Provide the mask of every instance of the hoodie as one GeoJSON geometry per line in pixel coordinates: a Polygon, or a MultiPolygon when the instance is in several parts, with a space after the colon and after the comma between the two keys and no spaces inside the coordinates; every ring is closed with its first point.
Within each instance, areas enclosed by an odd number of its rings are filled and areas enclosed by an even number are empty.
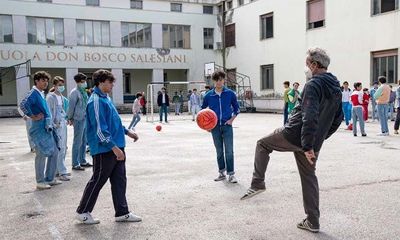
{"type": "Polygon", "coordinates": [[[301,148],[305,151],[314,150],[315,152],[319,152],[325,139],[329,138],[339,127],[343,118],[342,105],[342,94],[339,82],[335,76],[330,73],[323,73],[312,77],[305,85],[300,98],[299,99],[299,103],[293,110],[292,115],[289,119],[283,130],[284,137],[291,143],[301,148]]]}

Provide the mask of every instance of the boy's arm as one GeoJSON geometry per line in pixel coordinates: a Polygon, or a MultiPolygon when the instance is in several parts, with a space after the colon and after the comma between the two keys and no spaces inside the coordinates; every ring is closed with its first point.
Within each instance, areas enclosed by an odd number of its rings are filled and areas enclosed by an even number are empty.
{"type": "Polygon", "coordinates": [[[78,96],[76,95],[76,91],[72,91],[69,97],[69,105],[67,113],[67,118],[68,120],[72,120],[74,116],[74,114],[75,108],[77,104],[78,96]]]}
{"type": "Polygon", "coordinates": [[[379,87],[376,91],[374,95],[374,99],[378,99],[382,94],[383,86],[379,87]]]}

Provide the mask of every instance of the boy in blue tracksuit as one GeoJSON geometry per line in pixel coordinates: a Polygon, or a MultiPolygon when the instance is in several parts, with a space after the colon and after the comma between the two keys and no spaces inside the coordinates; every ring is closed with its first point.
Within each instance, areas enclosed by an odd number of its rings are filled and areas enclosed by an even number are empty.
{"type": "Polygon", "coordinates": [[[49,189],[54,185],[60,184],[60,182],[54,178],[57,166],[58,148],[58,142],[59,138],[55,131],[52,123],[52,119],[43,91],[48,87],[48,82],[51,77],[46,71],[38,71],[33,75],[34,85],[20,104],[20,108],[24,115],[32,119],[32,125],[29,130],[29,134],[35,146],[36,154],[35,161],[36,187],[38,190],[49,189]]]}
{"type": "Polygon", "coordinates": [[[218,118],[218,122],[215,128],[211,130],[212,135],[217,155],[217,161],[219,170],[219,174],[215,181],[220,181],[226,179],[225,171],[228,173],[228,181],[232,183],[237,183],[237,180],[234,175],[235,174],[234,167],[233,140],[233,133],[232,124],[234,120],[239,113],[239,107],[236,95],[233,91],[225,87],[224,86],[226,74],[222,71],[217,71],[213,73],[212,78],[215,87],[206,94],[203,101],[202,110],[208,107],[215,112],[218,118]]]}
{"type": "Polygon", "coordinates": [[[86,111],[87,139],[93,160],[93,175],[87,184],[77,210],[77,218],[81,223],[88,224],[96,224],[101,221],[92,218],[91,213],[94,207],[99,193],[104,184],[110,179],[113,200],[115,212],[115,220],[118,222],[140,222],[141,218],[129,212],[125,194],[126,192],[126,182],[125,155],[124,151],[125,143],[125,134],[137,141],[138,137],[133,131],[126,129],[123,125],[116,109],[108,95],[111,92],[114,85],[115,79],[111,72],[100,69],[93,74],[95,85],[93,92],[88,102],[86,111]]]}

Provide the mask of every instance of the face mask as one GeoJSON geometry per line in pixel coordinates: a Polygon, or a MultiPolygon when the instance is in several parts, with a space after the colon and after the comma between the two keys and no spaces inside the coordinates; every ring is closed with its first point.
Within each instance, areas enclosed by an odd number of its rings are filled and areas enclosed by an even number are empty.
{"type": "Polygon", "coordinates": [[[87,86],[87,82],[83,82],[85,83],[81,83],[80,86],[82,88],[86,88],[87,86]]]}
{"type": "Polygon", "coordinates": [[[61,94],[65,89],[65,86],[58,86],[58,90],[61,94]]]}
{"type": "Polygon", "coordinates": [[[307,80],[310,80],[312,77],[313,76],[312,73],[311,69],[310,69],[306,66],[304,70],[307,80]]]}

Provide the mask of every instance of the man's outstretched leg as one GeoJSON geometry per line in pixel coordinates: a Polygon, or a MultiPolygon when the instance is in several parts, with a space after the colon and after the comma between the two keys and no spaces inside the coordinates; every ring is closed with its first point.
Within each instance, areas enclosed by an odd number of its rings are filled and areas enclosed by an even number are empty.
{"type": "Polygon", "coordinates": [[[257,141],[255,153],[254,168],[252,181],[251,186],[244,195],[241,199],[242,200],[249,198],[261,192],[265,191],[265,174],[270,158],[270,154],[274,151],[286,152],[297,151],[302,150],[289,142],[285,139],[282,133],[283,128],[277,129],[271,134],[257,141]]]}

